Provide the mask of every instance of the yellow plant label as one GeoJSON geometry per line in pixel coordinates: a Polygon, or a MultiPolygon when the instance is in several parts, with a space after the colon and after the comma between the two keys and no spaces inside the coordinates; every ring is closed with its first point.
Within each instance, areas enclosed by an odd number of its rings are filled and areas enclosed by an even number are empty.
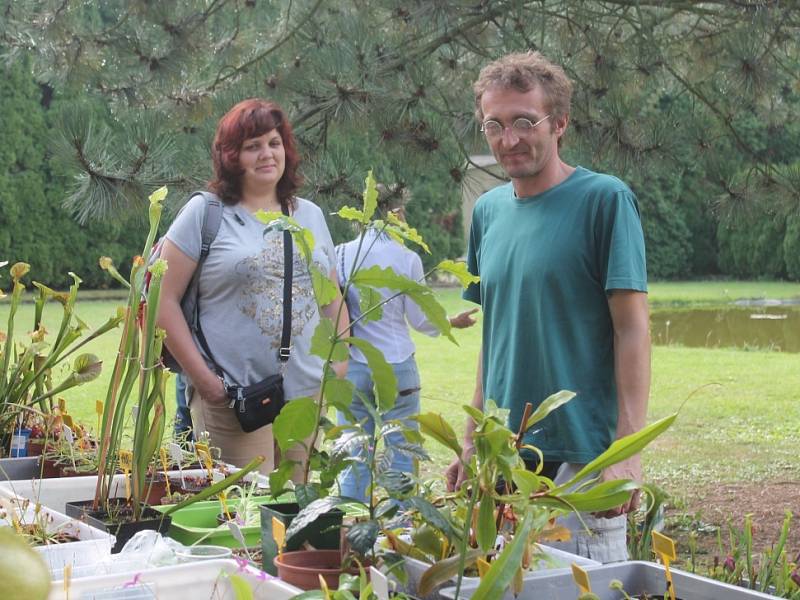
{"type": "Polygon", "coordinates": [[[574,580],[582,593],[591,593],[591,584],[587,572],[576,563],[572,563],[571,567],[574,580]]]}
{"type": "Polygon", "coordinates": [[[62,415],[66,413],[66,401],[63,397],[59,397],[58,400],[58,407],[59,411],[62,415]]]}
{"type": "Polygon", "coordinates": [[[273,538],[278,548],[278,553],[281,554],[285,543],[285,538],[286,532],[285,525],[280,520],[273,516],[272,520],[272,524],[273,538]]]}
{"type": "Polygon", "coordinates": [[[477,558],[477,566],[480,579],[483,578],[490,569],[490,564],[486,560],[482,558],[477,558]]]}
{"type": "Polygon", "coordinates": [[[207,444],[203,443],[195,443],[195,450],[199,459],[204,465],[209,472],[209,476],[210,478],[213,468],[213,462],[209,448],[207,444]]]}
{"type": "Polygon", "coordinates": [[[62,418],[64,425],[68,426],[70,429],[75,430],[75,427],[73,419],[70,414],[64,414],[62,418]]]}
{"type": "Polygon", "coordinates": [[[653,546],[654,552],[671,561],[676,560],[676,551],[674,541],[670,538],[656,531],[652,533],[653,546]]]}
{"type": "Polygon", "coordinates": [[[167,454],[166,449],[162,446],[159,450],[159,454],[162,466],[164,473],[165,480],[165,484],[167,495],[171,496],[171,491],[169,478],[168,471],[168,467],[167,454]]]}
{"type": "Polygon", "coordinates": [[[96,400],[95,408],[97,415],[97,430],[96,434],[99,438],[101,433],[102,419],[103,412],[104,406],[103,402],[100,400],[96,400]]]}

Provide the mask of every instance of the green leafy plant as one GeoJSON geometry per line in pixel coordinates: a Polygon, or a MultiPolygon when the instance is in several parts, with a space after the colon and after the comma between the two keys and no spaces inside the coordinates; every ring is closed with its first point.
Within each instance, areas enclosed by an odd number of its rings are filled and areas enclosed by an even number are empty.
{"type": "Polygon", "coordinates": [[[67,293],[56,292],[44,285],[34,281],[37,291],[34,302],[34,321],[29,343],[15,339],[16,315],[26,286],[20,280],[29,273],[30,267],[27,263],[18,262],[11,267],[12,286],[6,332],[0,334],[0,434],[8,434],[14,428],[53,412],[54,408],[53,400],[57,395],[98,378],[103,363],[92,353],[75,354],[83,346],[118,326],[121,321],[119,316],[112,317],[96,329],[84,336],[88,327],[77,315],[75,309],[81,279],[73,273],[69,273],[73,281],[67,293]],[[42,323],[42,316],[46,303],[52,300],[59,302],[63,310],[61,322],[55,336],[51,336],[42,323]],[[71,367],[59,383],[53,381],[59,369],[74,355],[71,367]]]}
{"type": "Polygon", "coordinates": [[[440,584],[455,577],[458,591],[466,568],[480,559],[492,561],[472,598],[498,598],[511,585],[517,593],[521,588],[523,571],[533,563],[536,543],[550,535],[560,535],[559,529],[551,527],[554,518],[573,512],[601,512],[623,504],[638,485],[630,480],[615,480],[597,483],[596,474],[609,466],[636,454],[671,425],[677,415],[673,414],[650,425],[636,433],[616,441],[603,453],[586,465],[568,481],[560,485],[536,472],[527,471],[519,453],[520,447],[541,456],[537,448],[519,443],[526,431],[575,396],[572,392],[561,391],[544,400],[532,414],[527,410],[520,431],[516,434],[506,427],[504,418],[489,400],[485,413],[469,406],[463,407],[475,424],[475,453],[467,462],[462,458],[463,451],[451,426],[438,415],[429,413],[417,416],[423,433],[451,450],[462,463],[465,473],[465,484],[450,499],[462,508],[463,521],[454,525],[451,511],[443,529],[429,517],[436,511],[441,516],[448,516],[434,506],[425,506],[424,519],[448,538],[457,525],[461,529],[457,546],[449,557],[439,561],[426,572],[420,582],[420,593],[424,595],[440,584]],[[501,552],[494,551],[498,533],[507,539],[501,552]],[[501,479],[514,485],[498,492],[498,483],[501,479]]]}
{"type": "MultiPolygon", "coordinates": [[[[122,312],[123,327],[118,350],[104,404],[98,448],[99,475],[92,508],[97,511],[101,506],[110,514],[109,497],[112,479],[119,466],[126,417],[130,412],[130,400],[135,397],[136,411],[131,449],[131,504],[133,520],[140,520],[148,492],[148,477],[162,443],[166,420],[165,396],[168,372],[160,360],[165,333],[156,324],[162,278],[168,267],[164,259],[150,260],[162,212],[162,203],[167,195],[167,187],[162,187],[149,196],[149,231],[141,256],[135,257],[128,280],[123,279],[108,257],[100,258],[100,266],[128,289],[127,303],[122,312]],[[146,285],[146,273],[149,273],[149,285],[146,285]]],[[[175,506],[164,514],[168,514],[192,503],[212,496],[240,479],[264,461],[263,457],[258,457],[243,469],[175,506]]]]}

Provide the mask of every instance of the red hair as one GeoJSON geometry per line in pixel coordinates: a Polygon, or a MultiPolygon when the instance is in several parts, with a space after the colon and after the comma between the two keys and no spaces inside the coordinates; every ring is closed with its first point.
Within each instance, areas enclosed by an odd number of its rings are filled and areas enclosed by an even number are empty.
{"type": "Polygon", "coordinates": [[[300,159],[291,126],[281,108],[275,103],[256,98],[251,98],[238,103],[225,114],[219,121],[212,147],[214,177],[209,183],[209,189],[215,193],[227,204],[236,204],[241,200],[242,170],[239,164],[239,157],[242,145],[246,140],[261,136],[273,130],[277,130],[281,137],[285,152],[285,168],[276,190],[281,206],[292,207],[294,194],[302,183],[302,178],[298,172],[300,159]]]}

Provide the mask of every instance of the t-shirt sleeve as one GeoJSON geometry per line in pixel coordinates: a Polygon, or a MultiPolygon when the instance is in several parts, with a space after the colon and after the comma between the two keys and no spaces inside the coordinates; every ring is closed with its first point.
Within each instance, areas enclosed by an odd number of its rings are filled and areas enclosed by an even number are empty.
{"type": "Polygon", "coordinates": [[[622,289],[647,292],[647,280],[645,246],[642,226],[636,198],[631,191],[616,191],[610,201],[605,204],[602,219],[603,227],[599,237],[600,242],[599,255],[601,259],[600,268],[603,275],[604,290],[608,291],[622,289]]]}
{"type": "Polygon", "coordinates": [[[205,210],[205,199],[200,195],[196,195],[189,200],[179,213],[169,228],[165,236],[185,254],[194,261],[199,261],[202,241],[202,226],[205,210]]]}
{"type": "MultiPolygon", "coordinates": [[[[470,273],[476,276],[480,276],[478,257],[478,251],[480,243],[479,223],[480,219],[477,205],[475,211],[474,209],[470,229],[467,253],[467,266],[470,273]]],[[[476,283],[472,283],[466,288],[462,294],[463,298],[478,304],[481,304],[480,282],[476,283]]]]}
{"type": "Polygon", "coordinates": [[[328,274],[332,268],[337,268],[335,247],[326,221],[322,211],[318,206],[313,205],[315,216],[315,224],[313,233],[315,237],[315,248],[321,251],[327,259],[328,265],[328,274]]]}

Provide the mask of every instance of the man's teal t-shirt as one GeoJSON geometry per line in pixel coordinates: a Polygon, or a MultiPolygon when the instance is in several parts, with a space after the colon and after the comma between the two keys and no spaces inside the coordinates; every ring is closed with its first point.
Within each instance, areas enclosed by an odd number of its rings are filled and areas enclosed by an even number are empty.
{"type": "Polygon", "coordinates": [[[509,427],[518,430],[526,401],[536,408],[546,397],[562,389],[574,391],[578,396],[552,413],[527,434],[524,441],[541,449],[547,461],[587,463],[605,450],[614,439],[618,413],[614,373],[613,332],[607,297],[615,289],[647,291],[644,240],[636,198],[629,188],[617,178],[578,167],[564,182],[536,196],[517,199],[510,183],[491,190],[480,198],[473,212],[468,251],[469,270],[482,279],[464,292],[464,298],[481,304],[483,312],[483,400],[493,399],[500,407],[510,409],[509,427]]]}

